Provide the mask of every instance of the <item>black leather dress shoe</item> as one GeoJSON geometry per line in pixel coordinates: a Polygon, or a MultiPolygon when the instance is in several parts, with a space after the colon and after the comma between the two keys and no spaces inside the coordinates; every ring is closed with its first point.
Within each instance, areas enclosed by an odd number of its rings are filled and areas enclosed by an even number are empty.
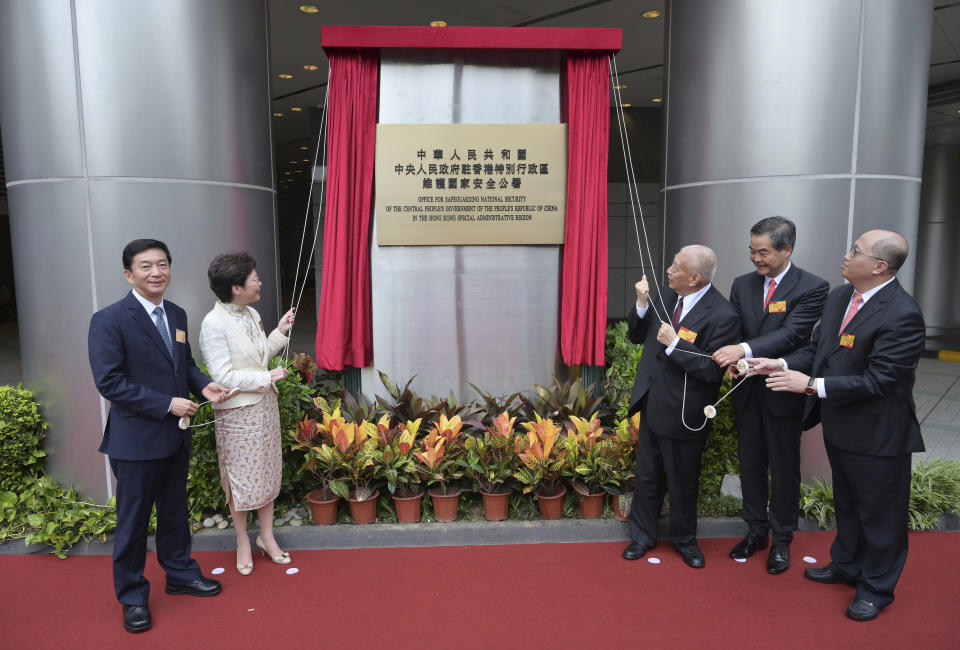
{"type": "Polygon", "coordinates": [[[652,548],[652,546],[635,542],[632,542],[623,550],[622,557],[627,560],[638,560],[645,556],[648,551],[652,548]]]}
{"type": "Polygon", "coordinates": [[[704,557],[696,542],[692,542],[684,545],[675,545],[685,563],[692,568],[703,568],[705,565],[704,557]]]}
{"type": "Polygon", "coordinates": [[[829,565],[824,567],[808,568],[804,569],[804,576],[808,579],[817,582],[827,584],[852,584],[852,581],[845,577],[835,571],[829,565]]]}
{"type": "Polygon", "coordinates": [[[750,557],[759,549],[766,549],[768,545],[768,539],[766,535],[762,536],[752,534],[748,534],[730,551],[729,556],[733,559],[746,559],[750,557]]]}
{"type": "Polygon", "coordinates": [[[122,605],[123,619],[124,628],[129,632],[134,633],[144,632],[151,628],[152,622],[150,611],[147,605],[122,605]]]}
{"type": "Polygon", "coordinates": [[[847,608],[846,615],[853,620],[862,621],[867,621],[872,620],[877,617],[880,608],[872,602],[860,599],[854,599],[847,608]]]}
{"type": "Polygon", "coordinates": [[[782,543],[774,543],[770,550],[767,561],[767,571],[772,574],[778,574],[786,571],[789,567],[790,562],[789,553],[789,545],[782,543]]]}
{"type": "Polygon", "coordinates": [[[219,581],[201,576],[192,582],[184,584],[175,584],[167,582],[165,591],[169,594],[187,594],[195,596],[204,597],[215,596],[222,590],[222,586],[219,581]]]}

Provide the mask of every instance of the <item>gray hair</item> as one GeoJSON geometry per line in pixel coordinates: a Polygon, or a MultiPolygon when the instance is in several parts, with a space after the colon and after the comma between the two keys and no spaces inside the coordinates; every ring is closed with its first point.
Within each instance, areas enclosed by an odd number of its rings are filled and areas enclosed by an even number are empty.
{"type": "Polygon", "coordinates": [[[692,270],[711,283],[717,268],[717,261],[716,256],[713,250],[706,246],[700,245],[689,245],[681,248],[681,252],[685,253],[688,257],[692,270]]]}
{"type": "Polygon", "coordinates": [[[787,246],[795,247],[796,237],[796,227],[794,223],[785,217],[779,216],[772,216],[761,220],[754,225],[750,231],[751,235],[769,235],[773,246],[775,250],[781,251],[787,246]]]}

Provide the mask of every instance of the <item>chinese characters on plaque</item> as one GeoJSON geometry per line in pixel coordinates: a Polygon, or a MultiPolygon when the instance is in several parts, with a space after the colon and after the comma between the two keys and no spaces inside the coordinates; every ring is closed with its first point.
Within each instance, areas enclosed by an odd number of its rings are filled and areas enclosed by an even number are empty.
{"type": "Polygon", "coordinates": [[[563,242],[567,167],[567,126],[562,124],[481,125],[469,124],[410,125],[381,124],[377,126],[376,157],[376,224],[378,245],[521,244],[558,244],[563,242]]]}

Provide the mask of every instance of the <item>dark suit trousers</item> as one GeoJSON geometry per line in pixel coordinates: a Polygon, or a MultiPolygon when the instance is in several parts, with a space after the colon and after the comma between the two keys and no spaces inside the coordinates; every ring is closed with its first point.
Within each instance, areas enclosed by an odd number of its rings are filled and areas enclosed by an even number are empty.
{"type": "Polygon", "coordinates": [[[743,518],[749,526],[750,533],[765,537],[772,528],[774,542],[790,544],[797,526],[799,511],[801,416],[782,418],[773,416],[763,404],[759,403],[761,397],[750,402],[745,409],[736,411],[739,436],[738,454],[740,462],[743,505],[743,518]],[[770,495],[768,520],[768,494],[770,495]]]}
{"type": "Polygon", "coordinates": [[[202,576],[198,564],[190,557],[191,543],[186,496],[189,451],[184,447],[174,455],[161,460],[133,461],[110,458],[110,465],[117,479],[116,500],[117,519],[113,555],[114,584],[118,601],[123,604],[136,605],[147,605],[150,586],[144,575],[148,526],[152,508],[156,503],[157,515],[156,545],[158,562],[164,568],[168,582],[184,584],[202,576]]]}
{"type": "Polygon", "coordinates": [[[658,522],[664,498],[665,485],[663,479],[664,473],[669,493],[669,520],[666,539],[678,545],[684,545],[696,540],[697,514],[697,500],[702,451],[706,441],[696,440],[678,440],[656,435],[648,427],[645,419],[641,419],[636,462],[634,498],[631,506],[630,521],[631,537],[634,542],[649,545],[655,544],[657,540],[658,522]]]}
{"type": "Polygon", "coordinates": [[[837,534],[831,549],[832,566],[841,573],[858,583],[856,597],[884,607],[894,600],[894,588],[905,564],[908,548],[908,527],[911,472],[911,454],[893,457],[868,456],[844,451],[825,441],[826,448],[832,471],[837,534]]]}

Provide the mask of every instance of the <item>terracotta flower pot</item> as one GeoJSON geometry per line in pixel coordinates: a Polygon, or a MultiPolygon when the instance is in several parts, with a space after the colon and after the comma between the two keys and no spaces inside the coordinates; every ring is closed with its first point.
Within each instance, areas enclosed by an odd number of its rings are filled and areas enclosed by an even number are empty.
{"type": "Polygon", "coordinates": [[[620,503],[620,495],[614,494],[611,497],[612,505],[615,519],[618,521],[624,522],[629,520],[629,512],[625,513],[621,510],[620,503]]]}
{"type": "Polygon", "coordinates": [[[396,511],[398,523],[416,523],[420,521],[421,517],[421,502],[423,494],[420,493],[410,497],[402,497],[395,495],[392,497],[396,511]]]}
{"type": "Polygon", "coordinates": [[[579,511],[582,518],[589,519],[602,518],[605,495],[605,491],[600,493],[584,495],[578,493],[579,499],[579,511]]]}
{"type": "Polygon", "coordinates": [[[333,493],[327,492],[325,497],[325,491],[321,489],[309,492],[305,495],[305,499],[310,507],[314,524],[319,525],[331,525],[336,523],[339,497],[333,493]]]}
{"type": "Polygon", "coordinates": [[[510,496],[510,492],[500,493],[489,493],[481,491],[485,519],[489,521],[501,521],[506,519],[508,515],[510,496]]]}
{"type": "Polygon", "coordinates": [[[544,496],[538,489],[537,494],[537,501],[539,510],[542,518],[547,519],[558,519],[563,518],[563,498],[566,493],[566,486],[561,486],[561,490],[558,494],[550,496],[544,496]]]}
{"type": "Polygon", "coordinates": [[[370,497],[364,500],[357,500],[353,491],[351,491],[351,498],[348,500],[352,518],[355,524],[368,524],[376,521],[376,515],[377,499],[379,495],[379,491],[375,491],[370,497]]]}
{"type": "Polygon", "coordinates": [[[446,523],[455,521],[457,518],[458,503],[461,490],[457,490],[444,495],[439,488],[434,488],[429,491],[433,505],[435,517],[438,522],[446,523]]]}

